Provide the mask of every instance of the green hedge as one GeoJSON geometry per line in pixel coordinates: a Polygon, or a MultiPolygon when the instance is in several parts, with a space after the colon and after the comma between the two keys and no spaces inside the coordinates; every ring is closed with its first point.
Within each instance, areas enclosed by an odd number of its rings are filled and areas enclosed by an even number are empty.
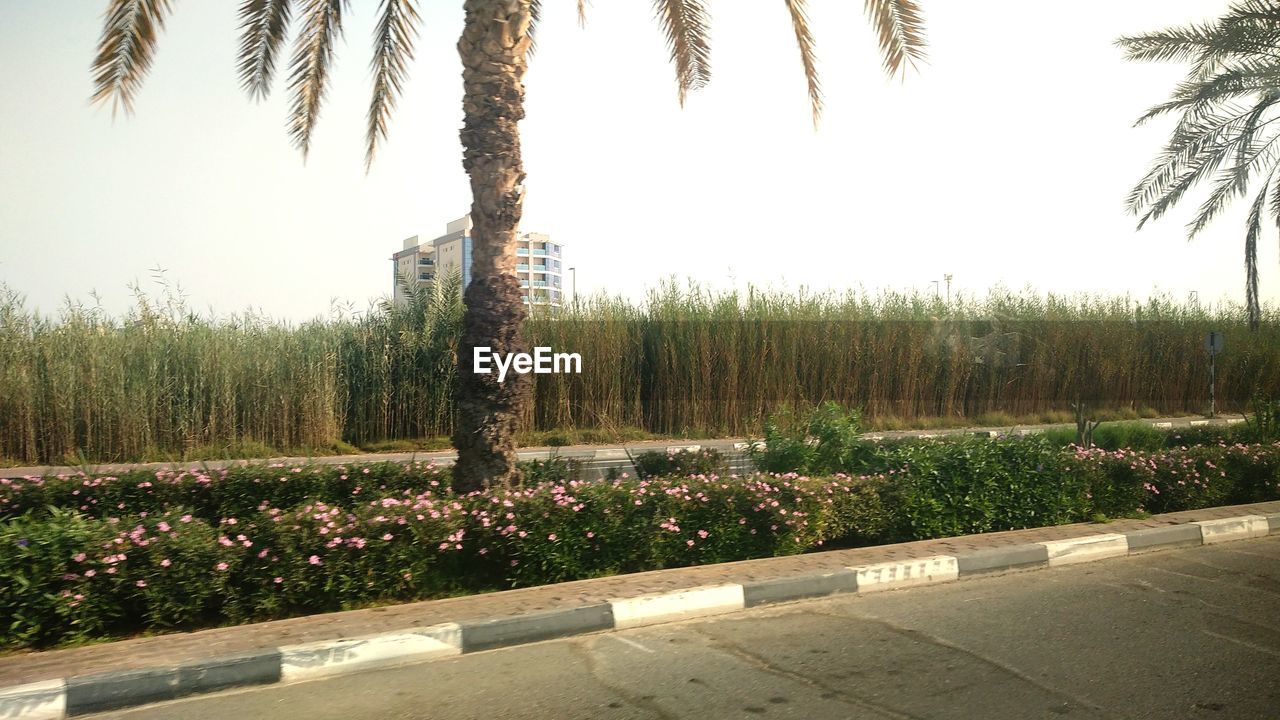
{"type": "Polygon", "coordinates": [[[1280,445],[1207,446],[1154,452],[1059,450],[1042,439],[903,443],[879,461],[895,463],[883,473],[805,477],[793,473],[727,477],[708,475],[582,482],[545,482],[530,487],[454,496],[441,470],[419,464],[354,467],[245,467],[214,476],[193,473],[35,478],[0,483],[5,517],[0,523],[0,647],[42,646],[154,629],[187,628],[335,610],[378,602],[413,600],[660,568],[800,553],[835,543],[858,545],[1079,521],[1098,513],[1114,516],[1280,498],[1280,445]]]}

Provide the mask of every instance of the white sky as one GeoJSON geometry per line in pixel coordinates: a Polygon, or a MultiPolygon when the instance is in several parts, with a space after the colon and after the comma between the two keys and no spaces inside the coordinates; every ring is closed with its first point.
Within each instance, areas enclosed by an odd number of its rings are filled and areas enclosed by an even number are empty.
{"type": "MultiPolygon", "coordinates": [[[[812,129],[802,74],[784,6],[775,0],[713,0],[712,84],[680,109],[663,39],[648,0],[593,2],[585,31],[577,27],[573,0],[548,0],[530,73],[523,133],[528,191],[523,229],[549,232],[566,246],[581,294],[598,290],[638,297],[666,276],[692,277],[710,286],[927,289],[946,272],[954,275],[953,290],[983,294],[994,284],[1042,291],[1172,296],[1243,300],[1243,200],[1191,245],[1182,229],[1199,199],[1137,234],[1122,201],[1164,139],[1169,123],[1134,130],[1132,120],[1169,93],[1181,67],[1126,64],[1112,43],[1116,36],[1214,17],[1228,4],[1209,0],[1091,0],[1069,3],[986,0],[962,3],[925,0],[931,62],[902,82],[882,76],[874,38],[856,0],[810,2],[827,105],[821,129],[812,129]]],[[[460,1],[421,0],[424,28],[389,140],[370,174],[363,171],[364,116],[368,102],[373,0],[355,1],[311,156],[305,165],[287,141],[284,82],[267,104],[250,104],[238,87],[234,66],[238,1],[178,0],[133,116],[113,119],[108,108],[89,107],[91,59],[106,2],[10,0],[0,6],[0,279],[45,312],[97,289],[109,311],[120,312],[131,302],[126,284],[158,265],[183,286],[195,308],[229,314],[251,306],[293,321],[327,313],[332,297],[364,305],[390,292],[390,256],[410,234],[434,237],[469,208],[469,186],[460,164],[461,79],[455,45],[462,21],[460,1]]],[[[1280,261],[1274,229],[1261,245],[1262,296],[1280,301],[1280,261]]]]}

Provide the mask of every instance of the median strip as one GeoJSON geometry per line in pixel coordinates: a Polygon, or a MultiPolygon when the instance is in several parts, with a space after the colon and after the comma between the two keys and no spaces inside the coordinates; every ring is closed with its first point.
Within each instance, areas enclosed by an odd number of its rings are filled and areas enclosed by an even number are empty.
{"type": "MultiPolygon", "coordinates": [[[[306,681],[559,638],[726,614],[753,607],[847,593],[872,593],[948,582],[1005,571],[1076,564],[1149,551],[1254,538],[1280,533],[1280,513],[1265,513],[1137,528],[1130,531],[964,550],[953,554],[891,559],[849,567],[625,597],[573,607],[431,626],[389,633],[279,647],[251,653],[203,659],[172,666],[115,671],[25,684],[0,690],[0,720],[48,720],[118,709],[237,687],[306,681]]],[[[891,557],[900,546],[883,546],[884,556],[891,557]]]]}

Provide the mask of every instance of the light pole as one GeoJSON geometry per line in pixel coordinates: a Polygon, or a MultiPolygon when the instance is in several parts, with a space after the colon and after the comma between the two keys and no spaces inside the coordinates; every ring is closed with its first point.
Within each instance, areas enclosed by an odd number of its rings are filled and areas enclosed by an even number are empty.
{"type": "Polygon", "coordinates": [[[576,267],[569,267],[568,270],[571,275],[571,286],[573,298],[573,302],[575,307],[577,306],[576,281],[576,267]]]}

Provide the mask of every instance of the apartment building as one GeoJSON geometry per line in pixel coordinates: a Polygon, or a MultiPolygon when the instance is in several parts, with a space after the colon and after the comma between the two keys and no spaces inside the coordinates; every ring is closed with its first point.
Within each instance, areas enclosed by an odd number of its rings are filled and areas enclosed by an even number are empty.
{"type": "MultiPolygon", "coordinates": [[[[471,281],[472,224],[468,215],[447,224],[445,234],[427,242],[421,241],[418,235],[404,240],[402,250],[392,256],[393,267],[394,301],[400,304],[407,296],[406,285],[422,291],[430,290],[435,282],[456,272],[465,288],[471,281]]],[[[526,304],[554,308],[563,307],[565,300],[563,246],[554,242],[545,233],[523,233],[517,242],[517,262],[516,273],[523,290],[523,299],[526,304]]]]}

